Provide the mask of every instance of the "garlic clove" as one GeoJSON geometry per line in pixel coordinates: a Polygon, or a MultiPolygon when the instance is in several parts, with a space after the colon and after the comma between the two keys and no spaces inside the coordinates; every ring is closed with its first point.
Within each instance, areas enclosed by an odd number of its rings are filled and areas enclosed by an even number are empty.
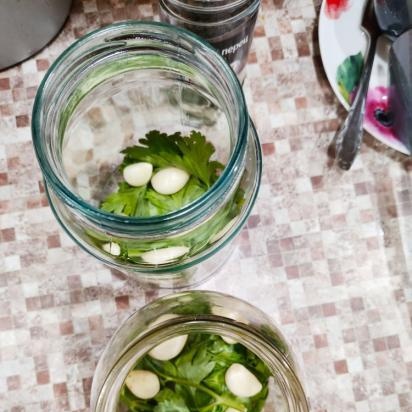
{"type": "Polygon", "coordinates": [[[160,389],[160,383],[159,379],[157,375],[150,371],[142,370],[134,370],[128,373],[125,383],[128,388],[137,398],[144,399],[150,399],[156,396],[160,389]]]}
{"type": "Polygon", "coordinates": [[[173,246],[169,247],[160,249],[155,249],[144,253],[140,255],[143,261],[150,264],[157,265],[173,262],[175,260],[189,252],[189,248],[185,246],[173,246]]]}
{"type": "Polygon", "coordinates": [[[228,344],[232,345],[238,343],[238,341],[229,337],[221,335],[222,340],[228,344]]]}
{"type": "Polygon", "coordinates": [[[150,163],[144,162],[135,163],[127,166],[123,169],[123,177],[126,182],[131,186],[136,187],[142,186],[148,183],[152,177],[153,169],[153,165],[150,163]]]}
{"type": "Polygon", "coordinates": [[[102,245],[102,249],[106,252],[114,256],[120,256],[121,252],[121,248],[120,245],[114,242],[109,242],[102,245]]]}
{"type": "Polygon", "coordinates": [[[167,340],[158,345],[152,349],[149,353],[150,356],[156,360],[165,361],[172,359],[179,355],[183,349],[188,339],[188,335],[182,335],[167,340]]]}
{"type": "MultiPolygon", "coordinates": [[[[188,339],[188,335],[182,335],[177,337],[170,339],[158,345],[151,350],[148,354],[153,358],[159,360],[164,361],[172,359],[178,355],[183,349],[188,339]]],[[[151,322],[149,326],[155,326],[165,321],[179,317],[179,315],[173,314],[163,314],[155,320],[151,322]]]]}
{"type": "Polygon", "coordinates": [[[209,239],[209,243],[214,243],[216,242],[225,236],[232,228],[236,223],[238,220],[238,216],[237,216],[231,220],[219,231],[215,234],[209,239]]]}
{"type": "Polygon", "coordinates": [[[235,311],[228,309],[227,308],[215,305],[211,309],[212,314],[213,314],[217,316],[224,317],[241,323],[248,324],[249,324],[249,321],[242,316],[242,315],[235,311]]]}
{"type": "Polygon", "coordinates": [[[225,382],[228,388],[235,396],[242,397],[252,397],[256,395],[261,391],[263,387],[259,380],[246,368],[242,364],[235,363],[230,366],[226,372],[225,377],[225,382]]]}
{"type": "MultiPolygon", "coordinates": [[[[232,311],[226,308],[218,306],[213,306],[211,309],[212,314],[234,320],[241,323],[248,324],[249,324],[248,320],[238,313],[234,311],[232,311]]],[[[229,337],[221,335],[221,337],[226,343],[230,344],[234,344],[238,343],[237,341],[229,337]]]]}
{"type": "Polygon", "coordinates": [[[182,189],[186,184],[191,176],[187,172],[181,169],[174,167],[167,167],[155,173],[151,179],[151,184],[155,191],[161,194],[166,195],[170,195],[176,193],[182,189]]]}

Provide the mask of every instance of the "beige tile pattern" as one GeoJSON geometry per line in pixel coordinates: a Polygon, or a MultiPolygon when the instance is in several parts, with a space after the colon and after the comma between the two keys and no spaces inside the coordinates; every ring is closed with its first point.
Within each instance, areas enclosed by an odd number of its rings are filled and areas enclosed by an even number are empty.
{"type": "MultiPolygon", "coordinates": [[[[326,157],[327,147],[343,115],[322,71],[316,32],[319,0],[263,0],[245,86],[245,93],[262,142],[264,157],[264,173],[259,198],[247,225],[238,239],[236,252],[216,277],[201,287],[231,293],[254,303],[272,316],[294,347],[313,412],[385,412],[412,411],[412,223],[412,160],[389,150],[368,136],[352,171],[342,174],[326,157]]],[[[76,38],[101,25],[128,18],[152,19],[157,9],[150,0],[75,0],[72,15],[56,40],[39,54],[20,65],[0,73],[0,408],[2,412],[87,411],[92,376],[99,354],[116,327],[132,311],[158,295],[157,291],[147,291],[98,263],[79,249],[58,226],[47,204],[40,173],[31,144],[30,123],[33,99],[44,73],[58,54],[76,38]]]]}

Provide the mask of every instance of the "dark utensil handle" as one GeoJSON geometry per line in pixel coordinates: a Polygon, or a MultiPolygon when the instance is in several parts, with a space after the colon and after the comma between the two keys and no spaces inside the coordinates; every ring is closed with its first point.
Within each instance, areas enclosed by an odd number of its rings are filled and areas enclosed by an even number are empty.
{"type": "Polygon", "coordinates": [[[336,152],[339,167],[345,170],[349,170],[352,165],[361,145],[363,136],[363,123],[368,89],[375,55],[377,40],[376,36],[371,36],[369,49],[367,57],[359,84],[355,99],[345,120],[335,136],[336,152]]]}

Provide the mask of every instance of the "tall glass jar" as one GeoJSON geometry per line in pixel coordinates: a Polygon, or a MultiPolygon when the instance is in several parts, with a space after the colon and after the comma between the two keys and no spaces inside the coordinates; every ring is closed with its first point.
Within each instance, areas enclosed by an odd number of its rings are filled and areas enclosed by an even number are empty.
{"type": "Polygon", "coordinates": [[[296,366],[290,349],[281,333],[266,314],[250,304],[231,296],[213,292],[195,291],[171,295],[161,298],[142,308],[130,316],[117,330],[106,347],[98,363],[93,380],[91,398],[91,412],[119,412],[119,394],[126,378],[135,365],[144,355],[163,342],[183,335],[198,334],[211,334],[224,336],[226,340],[231,339],[233,343],[239,343],[259,357],[269,369],[272,377],[269,384],[269,394],[263,412],[309,412],[305,395],[296,373],[296,366]]]}
{"type": "Polygon", "coordinates": [[[245,75],[244,71],[247,61],[248,54],[252,43],[254,29],[260,5],[260,0],[159,0],[161,20],[188,29],[205,39],[217,49],[228,62],[242,81],[245,75]]]}
{"type": "Polygon", "coordinates": [[[88,252],[102,261],[140,280],[166,287],[184,286],[204,280],[218,268],[230,253],[229,243],[242,227],[255,201],[261,176],[261,152],[256,132],[249,118],[241,87],[236,76],[220,55],[205,42],[189,32],[165,24],[130,21],[105,27],[82,38],[65,51],[50,68],[40,87],[34,104],[32,130],[35,150],[44,176],[47,194],[56,217],[72,238],[88,252]],[[102,199],[115,188],[119,180],[118,167],[122,160],[121,150],[136,144],[148,132],[155,129],[166,133],[200,131],[215,147],[214,159],[226,165],[218,179],[208,191],[196,200],[178,210],[159,216],[141,218],[108,213],[99,208],[102,199]]]}

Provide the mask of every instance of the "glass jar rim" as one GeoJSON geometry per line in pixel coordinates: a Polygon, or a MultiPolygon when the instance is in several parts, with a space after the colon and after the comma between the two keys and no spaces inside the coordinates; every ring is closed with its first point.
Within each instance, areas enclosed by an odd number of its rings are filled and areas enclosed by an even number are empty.
{"type": "Polygon", "coordinates": [[[229,180],[231,171],[242,157],[246,149],[249,127],[249,117],[247,113],[245,98],[239,81],[236,75],[220,54],[205,40],[188,30],[160,22],[152,22],[133,20],[116,23],[92,31],[74,42],[65,50],[61,53],[48,70],[40,85],[34,101],[32,116],[32,133],[35,152],[46,181],[67,204],[81,211],[90,218],[96,221],[104,221],[114,224],[148,226],[175,220],[191,214],[198,209],[202,209],[213,200],[217,192],[222,191],[229,180]],[[220,69],[219,74],[224,74],[225,78],[230,85],[236,97],[236,101],[239,106],[239,129],[238,138],[226,165],[218,179],[208,191],[191,203],[173,212],[163,215],[148,217],[132,217],[119,215],[106,212],[92,205],[68,188],[60,178],[54,173],[42,144],[41,136],[42,132],[41,127],[42,107],[47,95],[49,82],[57,70],[64,65],[67,60],[75,54],[76,50],[97,38],[106,41],[106,36],[133,28],[143,31],[153,29],[164,34],[174,35],[188,42],[202,51],[206,51],[212,63],[218,64],[220,69]]]}
{"type": "MultiPolygon", "coordinates": [[[[219,5],[205,6],[203,0],[198,0],[198,2],[203,4],[195,5],[186,4],[181,0],[160,0],[160,7],[164,8],[175,18],[185,23],[199,26],[206,27],[228,24],[244,18],[254,13],[259,8],[261,0],[253,0],[249,6],[241,10],[241,12],[225,19],[211,22],[194,21],[183,17],[172,10],[167,3],[171,3],[175,7],[179,7],[193,13],[198,12],[205,15],[220,13],[234,9],[237,7],[241,6],[249,0],[236,0],[230,3],[231,4],[219,5]]],[[[214,0],[209,3],[218,3],[225,0],[214,0]]]]}

